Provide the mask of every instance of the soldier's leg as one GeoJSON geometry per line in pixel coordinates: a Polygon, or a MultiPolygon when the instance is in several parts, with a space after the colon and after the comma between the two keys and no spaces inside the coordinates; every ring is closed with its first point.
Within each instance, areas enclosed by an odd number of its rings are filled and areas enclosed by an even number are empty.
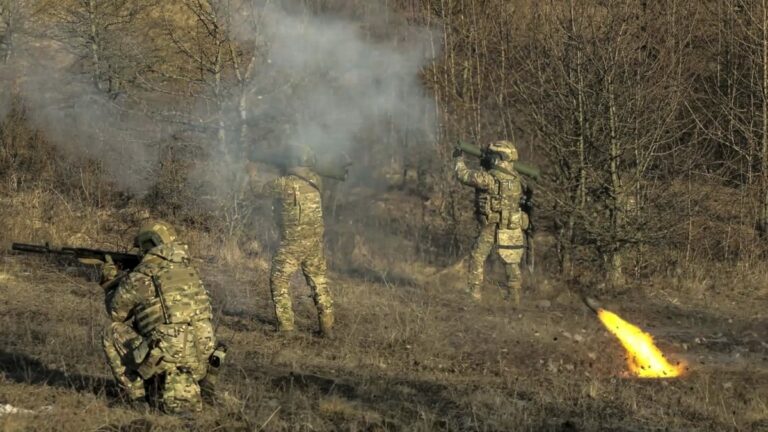
{"type": "Polygon", "coordinates": [[[292,331],[295,329],[294,316],[289,288],[292,275],[298,270],[299,262],[296,256],[297,252],[287,245],[281,244],[272,261],[270,280],[270,286],[272,298],[274,304],[277,323],[277,329],[281,331],[292,331]]]}
{"type": "Polygon", "coordinates": [[[476,299],[480,299],[481,295],[480,288],[484,278],[484,269],[485,263],[493,247],[495,240],[496,224],[484,224],[481,228],[470,255],[468,278],[468,292],[476,299]]]}
{"type": "Polygon", "coordinates": [[[524,252],[522,244],[519,244],[505,247],[500,245],[498,252],[501,259],[504,264],[507,278],[507,298],[513,298],[516,305],[520,305],[520,300],[522,285],[522,276],[521,265],[524,252]]]}
{"type": "Polygon", "coordinates": [[[135,365],[133,357],[133,349],[142,338],[132,328],[122,323],[113,322],[105,331],[102,338],[102,343],[104,352],[115,379],[118,385],[125,393],[130,400],[137,400],[145,397],[145,392],[144,381],[134,369],[135,365]]]}
{"type": "Polygon", "coordinates": [[[209,319],[196,321],[192,324],[194,344],[196,348],[197,360],[192,369],[194,377],[199,380],[206,376],[208,367],[209,359],[215,348],[216,341],[214,336],[213,325],[209,319]]]}
{"type": "Polygon", "coordinates": [[[199,381],[200,391],[204,401],[214,403],[218,400],[217,388],[220,372],[226,356],[227,346],[220,342],[217,343],[214,335],[213,326],[209,319],[197,321],[193,324],[195,344],[197,348],[198,359],[192,370],[194,378],[199,381]]]}
{"type": "Polygon", "coordinates": [[[327,280],[327,267],[324,254],[322,238],[309,247],[302,263],[302,270],[307,282],[312,292],[312,296],[317,309],[319,325],[320,330],[323,335],[330,336],[334,324],[333,303],[327,280]]]}
{"type": "Polygon", "coordinates": [[[522,275],[520,262],[505,264],[505,268],[507,276],[507,280],[508,296],[512,296],[516,304],[520,305],[520,300],[522,285],[522,275]]]}
{"type": "Polygon", "coordinates": [[[183,368],[172,368],[165,372],[161,393],[161,406],[163,411],[170,414],[181,414],[201,411],[203,406],[200,388],[191,371],[191,370],[183,368]]]}

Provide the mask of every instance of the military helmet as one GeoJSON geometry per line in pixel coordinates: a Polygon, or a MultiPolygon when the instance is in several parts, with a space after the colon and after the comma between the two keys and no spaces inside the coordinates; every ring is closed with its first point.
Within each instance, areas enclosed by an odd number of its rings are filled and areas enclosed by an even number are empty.
{"type": "Polygon", "coordinates": [[[288,167],[313,167],[316,162],[316,157],[314,151],[309,146],[300,144],[292,144],[287,148],[288,158],[288,167]]]}
{"type": "Polygon", "coordinates": [[[517,150],[513,143],[505,140],[495,141],[489,145],[488,150],[493,153],[498,154],[503,161],[514,161],[518,160],[518,155],[517,150]]]}
{"type": "Polygon", "coordinates": [[[134,245],[139,248],[142,252],[146,252],[151,249],[160,245],[170,243],[177,239],[177,234],[173,227],[169,224],[163,221],[155,220],[157,221],[151,221],[141,226],[135,238],[134,245]]]}

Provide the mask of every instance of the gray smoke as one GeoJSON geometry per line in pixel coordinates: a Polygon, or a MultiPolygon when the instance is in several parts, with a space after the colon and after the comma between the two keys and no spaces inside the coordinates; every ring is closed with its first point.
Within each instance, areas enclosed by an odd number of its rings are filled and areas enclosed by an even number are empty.
{"type": "Polygon", "coordinates": [[[250,101],[255,119],[273,119],[281,123],[280,140],[282,144],[297,144],[308,145],[320,152],[331,150],[349,151],[361,143],[361,134],[387,123],[391,127],[403,131],[418,131],[429,137],[434,126],[431,118],[434,108],[420,81],[420,71],[429,59],[427,32],[410,27],[408,34],[393,34],[377,39],[363,32],[363,23],[326,16],[318,16],[298,7],[289,11],[269,3],[258,2],[259,16],[235,21],[235,35],[243,42],[267,43],[267,61],[265,71],[256,76],[250,85],[254,96],[250,101]]]}
{"type": "MultiPolygon", "coordinates": [[[[187,121],[172,124],[160,122],[157,113],[178,110],[185,102],[154,97],[128,103],[97,88],[87,74],[81,72],[82,63],[61,44],[44,38],[30,39],[15,51],[12,68],[0,66],[0,78],[5,83],[14,82],[34,126],[43,131],[48,139],[68,154],[100,161],[120,188],[139,194],[147,191],[153,180],[152,171],[158,168],[161,143],[171,136],[193,137],[210,150],[207,162],[218,169],[209,169],[198,159],[191,183],[208,182],[214,194],[234,188],[232,175],[221,176],[219,170],[242,172],[242,147],[273,147],[294,144],[308,145],[320,152],[331,150],[350,151],[379,143],[371,132],[388,128],[430,141],[434,133],[433,106],[420,81],[420,71],[429,59],[427,32],[422,29],[401,25],[407,32],[394,31],[374,37],[362,29],[383,18],[374,15],[365,22],[328,16],[318,16],[290,1],[282,2],[292,7],[285,9],[263,0],[246,0],[231,10],[231,31],[235,39],[246,47],[258,47],[253,69],[240,86],[230,71],[225,72],[222,109],[211,109],[212,95],[206,94],[189,110],[187,121]],[[208,129],[208,133],[187,133],[198,118],[197,131],[208,129]],[[216,133],[217,124],[227,133],[216,133]],[[141,106],[142,112],[133,111],[141,106]]],[[[9,85],[0,86],[0,116],[7,110],[9,85]]]]}
{"type": "MultiPolygon", "coordinates": [[[[238,89],[233,89],[224,109],[227,138],[223,149],[215,145],[210,162],[217,168],[203,167],[191,176],[192,183],[205,183],[201,190],[206,197],[219,197],[210,204],[221,205],[215,201],[233,202],[230,196],[242,182],[244,160],[239,155],[266,149],[273,154],[275,149],[296,145],[309,146],[320,154],[374,152],[380,158],[402,156],[402,150],[396,147],[398,137],[408,136],[410,140],[426,146],[433,142],[435,133],[434,105],[421,82],[421,70],[432,57],[428,29],[391,22],[395,15],[376,1],[369,2],[369,14],[364,20],[312,13],[295,1],[284,1],[279,5],[265,0],[247,0],[231,10],[231,34],[244,47],[258,47],[252,59],[246,54],[241,61],[243,72],[252,60],[255,65],[252,75],[247,77],[243,99],[238,89]],[[239,115],[244,100],[246,133],[242,133],[243,120],[239,115]],[[378,31],[373,36],[371,29],[376,27],[378,31]]],[[[350,186],[377,177],[372,171],[358,164],[351,171],[350,186]]],[[[210,116],[206,104],[200,117],[210,116]]]]}
{"type": "Polygon", "coordinates": [[[12,91],[13,76],[7,67],[0,66],[0,121],[4,120],[11,106],[12,98],[11,91],[12,91]]]}
{"type": "Polygon", "coordinates": [[[24,45],[9,67],[4,69],[5,79],[9,77],[24,105],[31,126],[43,132],[47,140],[57,146],[65,157],[85,158],[101,162],[107,174],[106,178],[128,192],[140,193],[146,191],[151,181],[150,174],[157,161],[156,141],[159,136],[157,129],[144,115],[128,110],[103,91],[98,90],[88,76],[77,72],[76,63],[78,59],[59,43],[51,41],[36,41],[24,45]]]}

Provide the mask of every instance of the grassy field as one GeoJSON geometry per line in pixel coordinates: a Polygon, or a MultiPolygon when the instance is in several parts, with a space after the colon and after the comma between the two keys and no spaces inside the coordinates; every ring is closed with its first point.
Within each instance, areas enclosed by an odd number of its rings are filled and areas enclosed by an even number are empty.
{"type": "MultiPolygon", "coordinates": [[[[27,257],[3,256],[0,267],[0,413],[4,404],[28,411],[0,415],[0,429],[7,431],[35,430],[100,431],[218,430],[225,431],[311,431],[450,430],[473,431],[768,431],[768,345],[763,341],[766,327],[765,296],[746,298],[734,293],[684,297],[662,286],[635,286],[615,298],[604,299],[607,307],[654,334],[660,347],[674,360],[687,362],[690,370],[683,379],[641,380],[627,377],[623,349],[571,291],[557,286],[545,293],[528,290],[519,309],[502,300],[501,292],[488,282],[482,303],[471,303],[457,288],[436,278],[431,282],[395,285],[381,278],[357,278],[333,274],[339,323],[336,338],[329,341],[314,336],[315,323],[309,291],[297,276],[294,286],[301,335],[286,339],[274,333],[265,269],[204,267],[206,281],[214,297],[219,336],[232,347],[221,387],[242,402],[241,406],[211,407],[191,421],[152,412],[137,412],[121,405],[100,349],[100,333],[106,322],[101,289],[93,282],[94,272],[27,257]]],[[[462,278],[457,266],[448,279],[462,278]]]]}

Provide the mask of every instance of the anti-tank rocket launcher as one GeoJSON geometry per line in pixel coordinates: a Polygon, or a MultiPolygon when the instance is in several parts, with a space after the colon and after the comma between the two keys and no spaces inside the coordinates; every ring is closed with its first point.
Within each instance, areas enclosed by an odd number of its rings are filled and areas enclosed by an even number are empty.
{"type": "Polygon", "coordinates": [[[257,149],[250,151],[248,155],[248,159],[254,162],[259,162],[268,164],[281,169],[285,169],[291,166],[306,166],[310,168],[319,176],[340,181],[347,180],[349,167],[352,165],[352,161],[347,154],[340,151],[331,151],[313,155],[310,161],[302,161],[297,163],[296,158],[288,149],[283,148],[271,151],[264,151],[257,149]]]}
{"type": "MultiPolygon", "coordinates": [[[[489,167],[493,165],[492,160],[493,160],[491,152],[488,151],[472,144],[459,141],[455,147],[463,152],[473,156],[479,158],[484,165],[489,165],[489,167]]],[[[537,180],[540,178],[540,171],[537,167],[518,161],[513,161],[513,169],[518,173],[524,176],[537,180]]],[[[492,167],[497,169],[500,167],[492,167]]]]}

